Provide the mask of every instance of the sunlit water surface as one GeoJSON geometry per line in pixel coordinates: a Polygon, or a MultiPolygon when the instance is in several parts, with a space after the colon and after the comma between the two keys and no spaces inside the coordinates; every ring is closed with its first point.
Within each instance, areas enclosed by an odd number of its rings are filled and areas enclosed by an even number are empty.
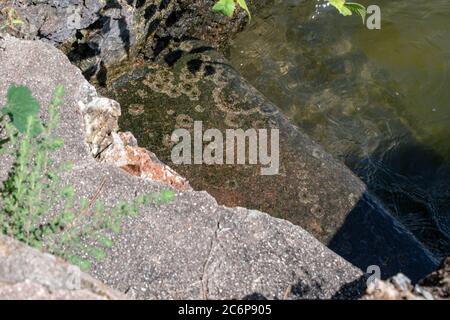
{"type": "Polygon", "coordinates": [[[368,30],[358,16],[342,17],[331,8],[322,6],[323,1],[282,0],[254,17],[250,25],[234,39],[228,51],[228,56],[234,66],[257,88],[278,106],[294,122],[331,153],[343,161],[364,180],[371,190],[378,195],[398,218],[440,258],[450,253],[450,8],[450,1],[446,0],[378,0],[358,1],[366,5],[375,4],[380,6],[382,15],[381,30],[368,30]]]}

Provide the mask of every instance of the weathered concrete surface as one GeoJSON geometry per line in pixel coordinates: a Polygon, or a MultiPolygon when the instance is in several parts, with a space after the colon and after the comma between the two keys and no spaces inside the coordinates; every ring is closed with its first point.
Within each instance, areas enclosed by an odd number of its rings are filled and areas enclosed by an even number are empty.
{"type": "MultiPolygon", "coordinates": [[[[273,218],[260,212],[244,209],[230,209],[218,206],[215,200],[205,192],[177,193],[176,201],[165,206],[145,209],[139,217],[125,219],[120,236],[113,237],[114,246],[105,261],[98,263],[94,261],[93,275],[118,290],[129,293],[132,297],[150,299],[181,299],[228,298],[239,299],[249,296],[263,296],[267,298],[332,298],[344,284],[358,280],[362,273],[325,247],[304,230],[286,221],[273,218]]],[[[119,199],[129,201],[138,193],[160,190],[164,186],[125,175],[113,167],[100,165],[81,168],[64,177],[75,184],[77,180],[83,187],[77,190],[78,196],[89,196],[94,194],[100,179],[107,178],[104,190],[98,199],[111,206],[119,199]]],[[[349,291],[349,297],[357,293],[349,291]]]]}
{"type": "Polygon", "coordinates": [[[171,50],[161,51],[160,64],[142,63],[122,68],[123,74],[109,79],[107,88],[101,91],[106,95],[114,98],[122,105],[123,112],[120,122],[121,128],[132,131],[136,136],[140,144],[152,150],[166,163],[187,178],[196,190],[208,190],[221,204],[257,209],[288,220],[303,227],[346,259],[364,270],[370,265],[379,265],[384,279],[402,271],[416,281],[433,270],[436,265],[428,251],[368,192],[366,186],[344,165],[333,158],[281,114],[277,108],[242,78],[223,56],[201,41],[187,40],[181,43],[176,57],[171,50]],[[215,128],[223,132],[227,129],[280,129],[280,171],[278,175],[266,176],[261,175],[259,165],[176,165],[171,163],[171,151],[173,144],[170,138],[175,128],[189,129],[193,137],[193,121],[203,121],[203,130],[215,128]]]}
{"type": "MultiPolygon", "coordinates": [[[[125,218],[121,233],[114,238],[114,245],[104,262],[93,261],[91,274],[119,291],[126,292],[132,297],[148,299],[153,298],[238,298],[262,296],[269,298],[298,298],[305,297],[326,298],[359,295],[355,290],[348,290],[348,284],[358,282],[362,275],[361,271],[328,249],[300,227],[260,212],[244,209],[231,209],[219,206],[211,196],[204,192],[187,191],[177,193],[176,200],[163,207],[153,206],[143,209],[139,216],[125,218]]],[[[79,102],[88,103],[94,94],[79,70],[75,68],[63,54],[51,46],[40,42],[22,41],[9,38],[0,42],[0,105],[4,104],[7,88],[11,82],[28,86],[44,108],[48,105],[54,88],[61,83],[66,87],[65,99],[61,111],[61,124],[57,132],[65,141],[65,147],[55,155],[57,162],[70,161],[74,163],[73,169],[65,174],[62,180],[75,186],[77,197],[92,197],[102,180],[106,182],[98,197],[109,209],[120,200],[132,200],[137,194],[157,191],[168,186],[159,182],[133,177],[115,166],[96,162],[91,155],[91,150],[85,143],[84,117],[80,109],[79,102]]],[[[0,177],[4,177],[8,169],[2,162],[0,177]]]]}
{"type": "Polygon", "coordinates": [[[79,268],[69,264],[58,258],[29,247],[22,243],[0,234],[0,300],[9,299],[50,299],[54,300],[67,299],[99,300],[112,299],[126,299],[126,296],[110,288],[86,274],[81,272],[79,268]]]}

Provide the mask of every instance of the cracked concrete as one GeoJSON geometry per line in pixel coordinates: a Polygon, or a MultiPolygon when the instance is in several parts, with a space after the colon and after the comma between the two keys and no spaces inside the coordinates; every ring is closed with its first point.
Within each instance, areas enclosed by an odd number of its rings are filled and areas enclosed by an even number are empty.
{"type": "Polygon", "coordinates": [[[218,232],[220,231],[220,221],[223,217],[219,216],[217,223],[216,229],[214,230],[214,234],[211,238],[210,245],[208,252],[207,257],[203,266],[202,277],[201,276],[203,300],[204,299],[208,299],[209,297],[209,276],[207,272],[208,267],[210,263],[210,261],[212,257],[212,253],[216,244],[218,236],[218,232]]]}

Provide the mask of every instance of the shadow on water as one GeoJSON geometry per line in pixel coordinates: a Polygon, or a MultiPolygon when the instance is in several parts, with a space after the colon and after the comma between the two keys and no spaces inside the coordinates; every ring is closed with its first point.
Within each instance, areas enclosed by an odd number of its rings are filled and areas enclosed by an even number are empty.
{"type": "Polygon", "coordinates": [[[438,262],[450,253],[449,221],[450,213],[449,201],[450,197],[448,182],[450,178],[447,161],[431,148],[419,142],[411,135],[406,134],[401,140],[385,141],[365,158],[359,159],[353,155],[343,159],[347,166],[353,170],[365,183],[371,195],[366,193],[348,215],[344,223],[328,244],[329,248],[365,271],[368,266],[375,265],[380,266],[381,276],[384,280],[401,271],[416,282],[435,269],[438,262]],[[410,239],[407,233],[413,234],[420,244],[414,248],[409,247],[410,239]],[[398,228],[399,233],[391,233],[392,227],[400,223],[408,229],[398,228]],[[367,259],[368,257],[360,254],[366,250],[371,253],[373,260],[367,259]],[[372,195],[383,201],[378,202],[372,195]],[[424,251],[428,251],[428,256],[424,255],[424,251]]]}
{"type": "Polygon", "coordinates": [[[448,182],[450,178],[449,163],[430,148],[416,141],[409,139],[397,144],[392,148],[380,147],[369,156],[356,164],[351,160],[345,162],[365,182],[369,190],[379,198],[384,200],[384,204],[388,210],[394,214],[421,242],[425,243],[438,260],[442,259],[450,253],[450,188],[448,182]]]}
{"type": "MultiPolygon", "coordinates": [[[[379,1],[382,11],[382,29],[378,31],[367,30],[355,19],[342,18],[332,10],[316,8],[319,1],[308,0],[303,2],[287,1],[276,7],[269,8],[235,39],[229,49],[229,58],[246,79],[278,106],[297,125],[336,158],[342,160],[367,186],[369,191],[381,199],[386,209],[413,233],[432,253],[438,260],[450,254],[450,179],[449,108],[448,75],[450,71],[448,38],[450,6],[448,1],[438,0],[432,2],[414,1],[379,1]]],[[[356,224],[366,219],[352,212],[343,228],[346,233],[351,232],[356,224]]],[[[337,236],[332,246],[345,253],[336,243],[345,239],[337,236]]],[[[346,254],[357,262],[358,256],[346,254]]]]}
{"type": "Polygon", "coordinates": [[[437,265],[430,253],[428,256],[423,246],[415,239],[417,243],[412,245],[411,236],[375,199],[371,195],[365,194],[347,216],[343,224],[328,244],[329,248],[365,272],[369,266],[375,265],[380,268],[382,280],[401,272],[405,274],[415,283],[426,275],[435,270],[437,265]]]}
{"type": "Polygon", "coordinates": [[[331,249],[363,270],[372,264],[380,266],[382,278],[387,278],[401,272],[409,276],[413,281],[417,281],[435,268],[437,263],[450,254],[450,189],[449,185],[450,173],[448,161],[428,146],[416,140],[412,135],[406,134],[399,140],[385,141],[363,159],[350,155],[342,160],[366,185],[369,193],[382,200],[378,203],[366,194],[360,200],[347,217],[343,225],[328,244],[331,249]],[[422,247],[429,252],[430,259],[420,259],[414,249],[407,249],[404,237],[392,236],[388,226],[399,222],[420,242],[422,247]],[[357,253],[367,250],[377,258],[372,263],[365,257],[357,253]],[[378,235],[372,231],[377,230],[378,235]]]}

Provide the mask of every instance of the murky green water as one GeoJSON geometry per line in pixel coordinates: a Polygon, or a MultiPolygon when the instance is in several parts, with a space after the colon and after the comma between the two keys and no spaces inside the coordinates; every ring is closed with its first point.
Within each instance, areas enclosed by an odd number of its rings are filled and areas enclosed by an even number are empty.
{"type": "Polygon", "coordinates": [[[318,1],[282,0],[254,17],[250,26],[233,41],[228,53],[229,59],[250,82],[271,100],[300,127],[335,156],[346,162],[386,204],[392,212],[438,256],[448,255],[450,251],[450,29],[450,2],[446,0],[377,0],[359,1],[365,5],[376,4],[380,6],[382,15],[381,30],[367,30],[358,17],[342,17],[330,8],[317,7],[318,1]]]}

